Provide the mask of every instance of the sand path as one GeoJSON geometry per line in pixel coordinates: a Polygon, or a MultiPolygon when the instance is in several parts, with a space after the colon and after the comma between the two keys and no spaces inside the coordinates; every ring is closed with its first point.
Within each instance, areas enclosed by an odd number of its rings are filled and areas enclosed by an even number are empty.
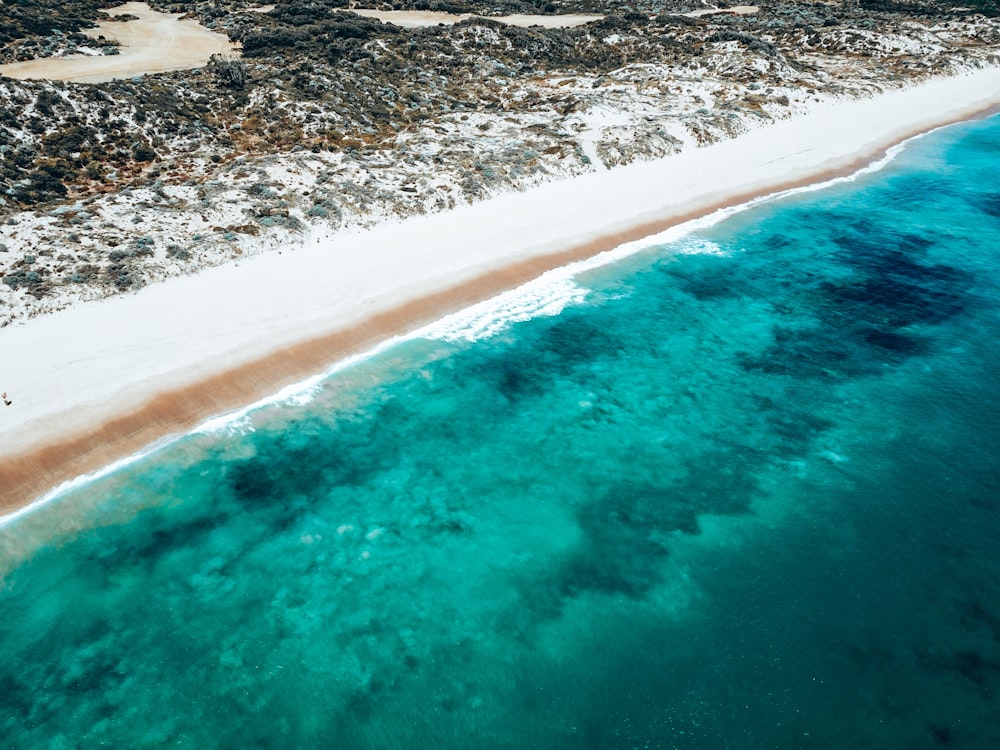
{"type": "MultiPolygon", "coordinates": [[[[475,16],[471,14],[457,14],[435,11],[386,11],[367,9],[352,8],[350,12],[404,28],[416,28],[440,25],[452,25],[475,16]]],[[[512,14],[512,15],[489,17],[489,20],[496,21],[513,26],[526,27],[537,26],[547,28],[568,28],[582,25],[602,19],[602,15],[567,14],[563,15],[542,15],[512,14]]]]}
{"type": "Polygon", "coordinates": [[[148,74],[191,69],[204,66],[213,54],[239,55],[239,45],[230,42],[226,36],[209,30],[193,19],[184,19],[181,14],[168,14],[156,12],[143,2],[130,2],[107,11],[110,16],[135,15],[138,20],[101,22],[97,28],[84,30],[84,34],[95,39],[101,36],[118,41],[122,46],[119,55],[78,55],[54,58],[43,58],[0,66],[0,75],[18,79],[38,79],[96,83],[148,74]]]}
{"type": "Polygon", "coordinates": [[[721,14],[744,15],[753,15],[759,12],[759,6],[741,5],[728,8],[711,8],[701,9],[681,14],[687,17],[694,18],[711,15],[721,14]]]}
{"type": "MultiPolygon", "coordinates": [[[[418,28],[439,25],[452,25],[475,16],[472,14],[456,14],[434,11],[387,11],[368,9],[350,8],[353,13],[404,28],[418,28]]],[[[567,28],[575,27],[604,19],[603,15],[572,14],[558,15],[543,15],[514,14],[503,16],[489,17],[489,19],[509,25],[522,27],[567,28]]],[[[692,18],[717,14],[749,15],[756,14],[759,10],[758,6],[742,5],[729,8],[707,8],[680,14],[692,18]]],[[[266,6],[268,10],[274,6],[266,6]]]]}

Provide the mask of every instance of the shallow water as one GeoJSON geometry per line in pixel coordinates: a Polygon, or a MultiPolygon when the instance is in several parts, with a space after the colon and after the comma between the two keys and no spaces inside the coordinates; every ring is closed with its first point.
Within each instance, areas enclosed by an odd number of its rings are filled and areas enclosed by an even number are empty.
{"type": "Polygon", "coordinates": [[[878,175],[756,208],[711,228],[579,276],[575,303],[470,342],[457,335],[409,341],[334,376],[306,402],[265,407],[215,433],[192,435],[0,529],[0,746],[17,748],[114,746],[249,747],[994,748],[1000,746],[1000,469],[993,446],[1000,445],[1000,192],[1000,118],[926,136],[878,175]]]}

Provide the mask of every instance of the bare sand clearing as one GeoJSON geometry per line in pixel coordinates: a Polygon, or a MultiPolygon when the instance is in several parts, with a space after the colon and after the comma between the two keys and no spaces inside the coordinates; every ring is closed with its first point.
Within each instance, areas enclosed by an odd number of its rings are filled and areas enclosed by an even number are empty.
{"type": "MultiPolygon", "coordinates": [[[[451,25],[473,17],[473,14],[457,14],[434,11],[387,11],[368,9],[350,8],[351,12],[404,28],[416,28],[440,25],[451,25]]],[[[560,15],[541,15],[514,14],[503,16],[491,16],[488,20],[497,21],[508,25],[524,27],[537,26],[547,28],[569,28],[600,20],[605,16],[599,15],[576,15],[572,14],[560,15]]]]}
{"type": "Polygon", "coordinates": [[[131,295],[90,303],[0,329],[0,387],[14,398],[14,407],[0,407],[0,504],[7,511],[23,506],[61,482],[125,456],[161,437],[189,429],[210,416],[234,409],[323,369],[348,353],[361,350],[539,275],[541,271],[647,236],[689,218],[760,195],[854,169],[905,138],[949,122],[966,118],[1000,104],[1000,69],[992,68],[963,76],[936,80],[869,99],[823,102],[799,117],[755,130],[738,138],[657,160],[559,182],[440,214],[384,224],[368,232],[311,237],[302,246],[150,286],[131,295]]]}
{"type": "MultiPolygon", "coordinates": [[[[405,28],[418,28],[443,24],[448,26],[475,16],[472,14],[456,14],[434,11],[387,11],[368,9],[350,8],[353,13],[405,28]]],[[[572,14],[560,15],[544,15],[512,14],[504,16],[492,16],[488,19],[514,26],[526,27],[537,26],[547,28],[569,28],[604,19],[603,15],[572,14]]],[[[728,8],[706,8],[680,14],[692,18],[716,14],[752,15],[759,11],[758,6],[741,5],[728,8]]]]}
{"type": "Polygon", "coordinates": [[[95,83],[147,74],[192,69],[204,66],[213,54],[239,55],[239,45],[231,43],[226,36],[208,30],[195,20],[182,18],[182,14],[167,14],[154,11],[145,2],[130,2],[106,11],[110,16],[133,15],[138,19],[127,21],[104,21],[95,29],[84,30],[84,34],[95,39],[101,36],[118,41],[122,46],[118,55],[79,55],[55,58],[43,58],[29,61],[0,65],[0,75],[18,79],[40,79],[95,83]]]}
{"type": "Polygon", "coordinates": [[[717,14],[748,15],[753,15],[759,12],[759,6],[752,6],[742,5],[728,8],[709,8],[701,9],[682,14],[687,17],[695,18],[705,16],[717,14]]]}

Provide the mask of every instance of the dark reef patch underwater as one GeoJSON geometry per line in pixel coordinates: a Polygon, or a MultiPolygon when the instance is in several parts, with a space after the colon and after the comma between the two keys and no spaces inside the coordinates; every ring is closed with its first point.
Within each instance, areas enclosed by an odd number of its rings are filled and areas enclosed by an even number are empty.
{"type": "Polygon", "coordinates": [[[877,174],[757,207],[698,233],[579,276],[586,300],[476,341],[414,339],[332,376],[309,400],[263,407],[224,430],[187,436],[0,529],[0,747],[379,748],[998,748],[1000,744],[1000,222],[995,187],[1000,168],[1000,118],[925,136],[877,174]]]}

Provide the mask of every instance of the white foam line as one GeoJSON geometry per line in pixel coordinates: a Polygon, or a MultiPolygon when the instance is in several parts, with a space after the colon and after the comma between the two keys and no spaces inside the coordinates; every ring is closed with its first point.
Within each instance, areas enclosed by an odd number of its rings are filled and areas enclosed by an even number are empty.
{"type": "Polygon", "coordinates": [[[582,302],[588,291],[574,283],[568,274],[559,269],[545,273],[541,276],[516,288],[449,315],[413,333],[411,337],[456,342],[462,340],[470,342],[492,337],[516,323],[539,317],[559,315],[568,305],[582,302]]]}
{"type": "Polygon", "coordinates": [[[75,477],[62,483],[28,505],[0,516],[0,529],[16,520],[48,504],[59,497],[79,487],[107,476],[140,460],[182,437],[180,434],[165,437],[126,457],[118,460],[95,471],[75,477]]]}
{"type": "MultiPolygon", "coordinates": [[[[547,272],[536,279],[445,317],[413,333],[408,338],[424,338],[448,341],[475,341],[496,335],[513,324],[537,317],[558,315],[566,306],[583,302],[589,290],[572,281],[579,274],[612,264],[638,253],[678,241],[685,237],[718,224],[733,216],[764,204],[801,194],[814,192],[850,182],[883,169],[902,152],[908,143],[927,134],[922,134],[889,148],[883,157],[847,175],[756,197],[739,205],[718,209],[710,214],[675,225],[659,233],[621,245],[584,260],[574,262],[547,272]]],[[[678,249],[678,254],[725,254],[715,242],[707,242],[678,249]]]]}
{"type": "MultiPolygon", "coordinates": [[[[354,365],[378,355],[403,342],[421,338],[457,340],[465,337],[461,335],[447,339],[446,330],[461,331],[460,325],[472,325],[472,321],[483,319],[483,314],[490,310],[501,310],[508,302],[514,316],[502,321],[494,333],[513,322],[533,318],[517,316],[527,312],[525,293],[537,293],[557,282],[562,283],[581,273],[603,267],[643,251],[676,241],[699,230],[711,227],[733,216],[764,204],[850,182],[884,169],[912,142],[953,125],[948,124],[911,137],[889,148],[882,157],[848,175],[755,197],[740,205],[718,209],[707,215],[681,223],[646,238],[626,243],[590,258],[551,270],[534,280],[482,302],[471,306],[411,333],[392,337],[363,352],[340,359],[321,373],[285,387],[276,393],[239,409],[210,418],[187,433],[168,436],[127,457],[94,471],[66,481],[28,505],[0,516],[0,529],[83,485],[111,474],[190,434],[211,434],[226,430],[255,411],[271,405],[307,403],[322,386],[324,380],[354,365]]],[[[551,313],[545,305],[538,307],[536,315],[557,315],[567,304],[582,301],[588,290],[575,285],[575,289],[569,289],[562,307],[551,313]]],[[[482,324],[483,330],[491,330],[490,326],[482,324]]]]}
{"type": "Polygon", "coordinates": [[[248,417],[253,412],[272,405],[302,405],[308,403],[322,387],[323,381],[340,372],[356,364],[374,357],[404,341],[415,338],[411,335],[399,335],[386,340],[363,352],[345,357],[318,374],[289,385],[272,395],[263,398],[239,409],[210,418],[193,429],[187,434],[215,434],[248,417]]]}

